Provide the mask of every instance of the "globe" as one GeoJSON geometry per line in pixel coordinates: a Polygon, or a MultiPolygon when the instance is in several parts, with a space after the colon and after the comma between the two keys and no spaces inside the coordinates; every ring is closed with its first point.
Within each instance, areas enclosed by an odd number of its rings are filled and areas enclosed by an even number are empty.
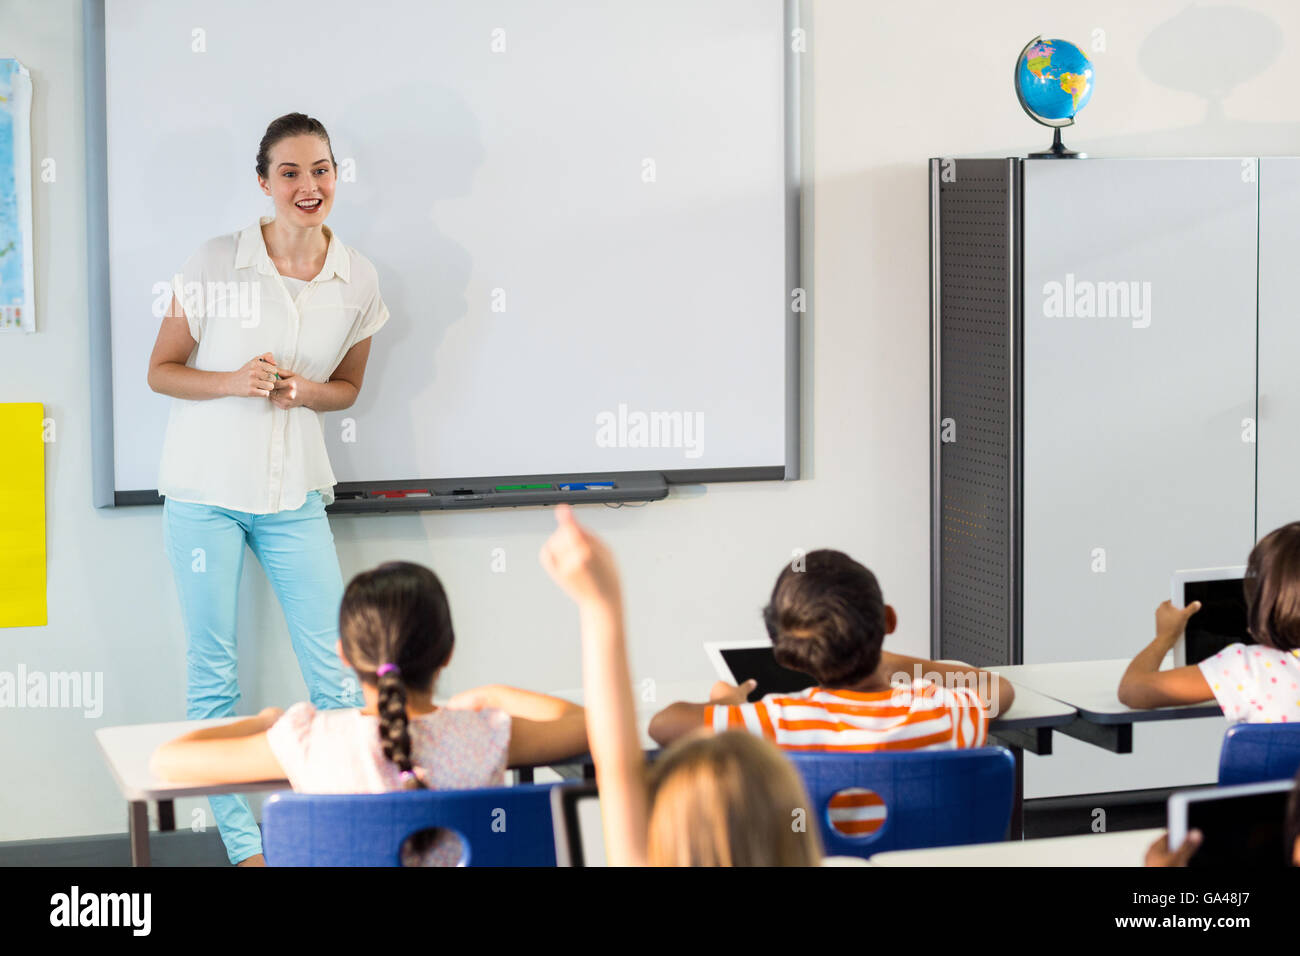
{"type": "Polygon", "coordinates": [[[1088,104],[1094,90],[1094,73],[1091,61],[1075,44],[1063,40],[1035,37],[1020,53],[1015,72],[1015,87],[1020,104],[1027,114],[1037,122],[1056,129],[1053,148],[1050,153],[1032,155],[1075,156],[1060,144],[1060,127],[1073,125],[1077,114],[1088,104]]]}

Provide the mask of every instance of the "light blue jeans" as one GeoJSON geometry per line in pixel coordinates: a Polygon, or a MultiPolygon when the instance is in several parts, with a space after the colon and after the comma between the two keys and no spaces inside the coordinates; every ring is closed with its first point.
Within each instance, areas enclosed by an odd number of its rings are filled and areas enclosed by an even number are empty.
{"type": "MultiPolygon", "coordinates": [[[[165,500],[163,512],[164,546],[174,572],[187,638],[187,719],[232,716],[239,702],[236,632],[238,593],[246,542],[262,566],[282,607],[292,642],[312,703],[320,709],[362,706],[357,675],[341,663],[335,649],[343,584],[332,533],[319,491],[312,491],[301,508],[274,514],[256,514],[208,505],[165,500]]],[[[260,832],[244,796],[232,795],[209,798],[230,862],[235,863],[262,851],[260,832]]]]}

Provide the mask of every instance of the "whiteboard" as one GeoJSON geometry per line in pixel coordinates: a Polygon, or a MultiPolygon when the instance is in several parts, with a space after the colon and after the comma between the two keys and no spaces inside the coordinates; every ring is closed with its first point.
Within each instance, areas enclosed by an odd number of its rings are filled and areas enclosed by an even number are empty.
{"type": "MultiPolygon", "coordinates": [[[[252,170],[259,139],[273,117],[299,110],[323,121],[341,170],[330,229],[374,263],[392,319],[376,336],[357,404],[322,417],[331,462],[339,482],[660,470],[700,479],[793,475],[792,268],[797,270],[797,204],[791,204],[791,128],[786,4],[778,0],[622,0],[618,3],[565,0],[316,1],[309,6],[253,0],[102,0],[103,176],[91,175],[91,202],[105,202],[102,245],[92,216],[92,290],[97,257],[106,276],[111,372],[101,376],[113,439],[97,448],[97,478],[108,473],[101,457],[111,454],[114,493],[154,490],[170,399],[147,388],[146,367],[158,327],[154,292],[205,239],[239,230],[273,211],[252,170]]],[[[96,25],[88,14],[88,72],[93,70],[96,25]]]]}

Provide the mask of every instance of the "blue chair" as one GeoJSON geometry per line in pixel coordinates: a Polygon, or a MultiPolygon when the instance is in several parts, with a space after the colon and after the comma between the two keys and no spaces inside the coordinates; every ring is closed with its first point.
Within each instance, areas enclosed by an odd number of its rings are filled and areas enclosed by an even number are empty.
{"type": "Polygon", "coordinates": [[[1294,778],[1300,768],[1300,724],[1265,723],[1259,724],[1242,723],[1230,727],[1226,732],[1221,749],[1218,780],[1219,786],[1226,786],[1294,778]]]}
{"type": "Polygon", "coordinates": [[[788,754],[801,774],[816,811],[826,854],[866,857],[883,851],[1001,841],[1007,837],[1015,790],[1014,756],[1004,747],[992,746],[978,749],[924,752],[876,752],[856,754],[797,752],[788,754]],[[830,823],[830,797],[849,787],[871,790],[883,800],[886,814],[883,825],[873,833],[862,835],[841,834],[830,823]]]}
{"type": "Polygon", "coordinates": [[[455,831],[465,849],[464,866],[556,866],[556,859],[550,800],[551,785],[525,785],[466,790],[420,790],[370,794],[314,794],[283,792],[270,796],[263,809],[263,849],[268,866],[400,867],[400,848],[405,839],[418,831],[438,826],[455,831]]]}

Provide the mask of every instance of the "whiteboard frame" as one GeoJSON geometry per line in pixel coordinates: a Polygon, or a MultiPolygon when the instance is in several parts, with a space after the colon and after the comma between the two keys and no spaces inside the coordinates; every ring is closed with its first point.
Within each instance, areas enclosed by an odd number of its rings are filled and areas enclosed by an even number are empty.
{"type": "MultiPolygon", "coordinates": [[[[97,508],[163,504],[156,489],[117,490],[115,478],[108,211],[105,0],[83,0],[84,88],[86,154],[88,283],[93,503],[97,508]]],[[[794,31],[804,29],[803,0],[770,0],[784,7],[784,97],[785,289],[804,289],[805,311],[808,299],[804,278],[802,231],[803,191],[803,112],[800,105],[805,84],[806,53],[794,51],[794,31]]],[[[721,481],[790,480],[800,479],[801,415],[802,313],[790,309],[785,316],[785,412],[784,463],[767,466],[664,470],[660,473],[667,484],[694,484],[721,481]]],[[[451,478],[413,478],[394,481],[338,482],[338,492],[433,483],[461,485],[482,482],[486,475],[451,478]]],[[[576,473],[493,476],[523,483],[574,478],[576,473]]],[[[429,510],[421,501],[395,502],[392,510],[429,510]]],[[[614,472],[609,477],[634,477],[645,472],[614,472]]],[[[355,510],[335,502],[329,512],[355,510]]],[[[533,505],[556,503],[540,495],[533,505]]]]}

